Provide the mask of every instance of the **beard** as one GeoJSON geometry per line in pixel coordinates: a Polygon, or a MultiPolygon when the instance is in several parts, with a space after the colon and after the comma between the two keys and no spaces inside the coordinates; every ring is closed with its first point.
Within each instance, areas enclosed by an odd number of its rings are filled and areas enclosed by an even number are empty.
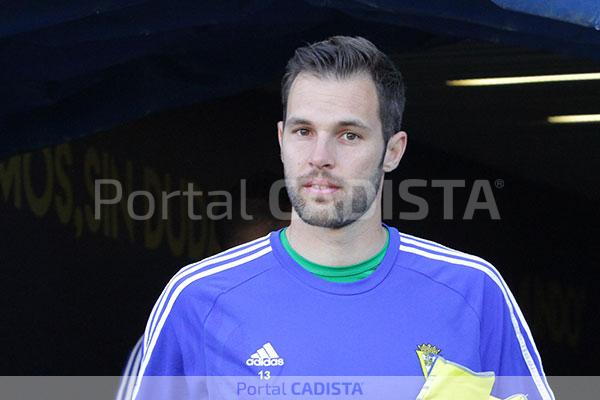
{"type": "Polygon", "coordinates": [[[326,173],[320,173],[316,172],[296,178],[289,178],[284,167],[286,189],[292,206],[300,218],[309,225],[333,229],[340,229],[355,222],[366,214],[376,198],[384,171],[381,167],[377,167],[367,178],[351,180],[344,182],[326,173]],[[302,193],[304,182],[315,178],[321,178],[326,179],[341,188],[329,198],[319,195],[309,200],[309,193],[302,193]]]}

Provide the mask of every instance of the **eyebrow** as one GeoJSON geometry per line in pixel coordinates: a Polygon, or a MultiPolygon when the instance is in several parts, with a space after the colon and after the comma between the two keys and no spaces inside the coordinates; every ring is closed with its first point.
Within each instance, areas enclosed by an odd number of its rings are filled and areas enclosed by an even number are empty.
{"type": "Polygon", "coordinates": [[[287,125],[311,125],[311,122],[308,120],[300,118],[294,117],[287,119],[285,123],[287,125]]]}
{"type": "MultiPolygon", "coordinates": [[[[337,122],[337,126],[352,126],[364,129],[369,129],[369,127],[361,121],[356,119],[348,119],[342,120],[337,122]]],[[[303,118],[291,117],[285,123],[293,126],[296,125],[312,125],[311,121],[303,118]]]]}

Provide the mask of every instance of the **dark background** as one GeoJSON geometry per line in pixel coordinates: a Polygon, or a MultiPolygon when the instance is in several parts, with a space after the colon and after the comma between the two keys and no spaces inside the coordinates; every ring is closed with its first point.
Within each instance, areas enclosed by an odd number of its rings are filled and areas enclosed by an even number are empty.
{"type": "Polygon", "coordinates": [[[483,7],[444,10],[440,1],[429,10],[410,8],[388,13],[336,7],[336,3],[303,2],[292,11],[288,2],[259,6],[254,2],[230,4],[223,10],[193,7],[174,10],[159,2],[132,2],[132,7],[73,16],[59,23],[47,15],[48,26],[20,29],[18,13],[11,15],[0,42],[4,103],[1,129],[0,266],[2,273],[1,375],[118,375],[129,351],[142,332],[151,307],[169,278],[182,266],[219,250],[212,221],[187,221],[183,204],[173,203],[168,220],[128,221],[120,204],[106,209],[97,225],[85,213],[91,209],[94,178],[118,178],[126,183],[125,196],[133,190],[177,190],[192,182],[205,191],[229,188],[241,179],[259,175],[282,176],[275,125],[281,116],[279,81],[286,61],[297,46],[335,34],[364,35],[393,57],[406,78],[408,102],[404,120],[410,145],[398,169],[393,173],[392,218],[385,221],[400,229],[485,258],[499,269],[521,305],[549,375],[597,375],[598,333],[598,269],[600,133],[599,124],[551,125],[545,122],[547,115],[600,113],[600,85],[597,81],[476,88],[452,88],[445,85],[446,79],[600,71],[599,61],[591,53],[598,31],[545,20],[523,20],[523,16],[483,7]],[[471,221],[462,219],[474,180],[488,180],[501,218],[495,221],[487,211],[477,211],[471,221]],[[401,220],[398,213],[416,211],[416,207],[400,199],[396,190],[403,179],[425,179],[429,186],[410,190],[428,201],[428,217],[420,221],[401,220]],[[454,219],[444,220],[442,190],[431,186],[431,179],[465,179],[467,188],[454,190],[454,219]],[[532,32],[525,29],[535,22],[540,30],[532,32]]]}

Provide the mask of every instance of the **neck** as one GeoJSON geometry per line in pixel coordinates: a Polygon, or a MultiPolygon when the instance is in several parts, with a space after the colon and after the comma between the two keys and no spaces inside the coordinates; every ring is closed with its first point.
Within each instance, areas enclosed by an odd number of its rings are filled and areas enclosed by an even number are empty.
{"type": "Polygon", "coordinates": [[[366,212],[370,217],[358,220],[340,229],[333,229],[314,226],[304,222],[294,210],[292,214],[290,225],[286,230],[287,239],[294,250],[307,259],[318,264],[328,266],[342,266],[356,264],[376,255],[384,247],[387,237],[387,233],[381,222],[381,213],[380,200],[378,199],[371,205],[377,209],[366,212]]]}

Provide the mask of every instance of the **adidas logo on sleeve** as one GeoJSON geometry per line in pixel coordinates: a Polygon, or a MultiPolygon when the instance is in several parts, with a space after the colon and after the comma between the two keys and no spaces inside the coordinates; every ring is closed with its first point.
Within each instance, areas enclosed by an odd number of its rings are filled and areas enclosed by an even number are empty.
{"type": "Polygon", "coordinates": [[[270,342],[267,342],[246,360],[246,365],[251,366],[265,367],[280,366],[284,365],[284,359],[280,357],[273,347],[270,342]]]}

